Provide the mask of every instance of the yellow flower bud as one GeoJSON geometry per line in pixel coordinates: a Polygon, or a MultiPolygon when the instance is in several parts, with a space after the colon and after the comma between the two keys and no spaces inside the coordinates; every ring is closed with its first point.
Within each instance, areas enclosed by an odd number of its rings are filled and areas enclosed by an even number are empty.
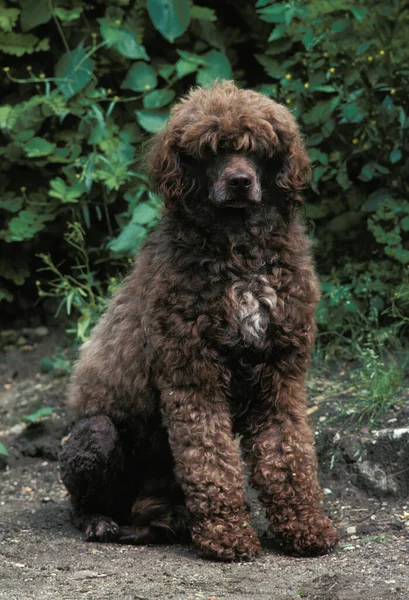
{"type": "Polygon", "coordinates": [[[309,83],[307,82],[305,83],[304,84],[304,88],[307,89],[309,88],[309,83]]]}
{"type": "Polygon", "coordinates": [[[23,187],[20,187],[20,190],[23,194],[25,192],[27,188],[25,186],[21,186],[23,187]]]}
{"type": "Polygon", "coordinates": [[[288,104],[292,103],[291,102],[291,99],[289,98],[288,98],[284,101],[288,104]]]}
{"type": "Polygon", "coordinates": [[[336,71],[335,67],[332,67],[329,69],[330,73],[333,73],[331,74],[335,73],[335,69],[336,71]]]}
{"type": "Polygon", "coordinates": [[[122,23],[122,21],[118,19],[118,20],[115,21],[116,26],[117,25],[121,25],[122,23]]]}
{"type": "Polygon", "coordinates": [[[6,74],[7,73],[10,71],[10,67],[6,66],[8,67],[4,67],[3,70],[6,74]]]}
{"type": "Polygon", "coordinates": [[[367,57],[368,62],[372,62],[373,60],[373,56],[368,56],[368,59],[367,57]]]}
{"type": "Polygon", "coordinates": [[[32,66],[31,65],[27,65],[26,68],[26,70],[31,71],[32,70],[32,66]]]}
{"type": "Polygon", "coordinates": [[[396,90],[395,89],[391,89],[390,93],[391,95],[395,95],[396,94],[396,90]]]}
{"type": "Polygon", "coordinates": [[[94,38],[98,37],[97,36],[97,33],[93,32],[92,34],[91,32],[91,37],[94,38]]]}
{"type": "Polygon", "coordinates": [[[146,84],[144,89],[147,91],[149,91],[151,88],[152,87],[148,84],[146,84]]]}
{"type": "Polygon", "coordinates": [[[76,179],[80,179],[80,174],[76,173],[78,174],[75,175],[76,179]]]}
{"type": "Polygon", "coordinates": [[[44,79],[46,77],[44,73],[40,73],[39,76],[39,78],[44,79]]]}
{"type": "Polygon", "coordinates": [[[357,138],[353,138],[352,142],[355,146],[356,145],[359,143],[359,139],[357,138]]]}
{"type": "Polygon", "coordinates": [[[323,55],[324,57],[328,57],[328,52],[324,52],[323,55]]]}
{"type": "Polygon", "coordinates": [[[383,49],[379,51],[379,53],[381,56],[385,55],[385,49],[384,51],[383,49]]]}
{"type": "Polygon", "coordinates": [[[287,73],[285,76],[286,79],[289,80],[290,80],[292,76],[290,75],[292,74],[287,73]]]}
{"type": "Polygon", "coordinates": [[[113,99],[115,102],[119,101],[120,97],[119,99],[119,95],[118,97],[117,95],[113,97],[113,99]]]}
{"type": "Polygon", "coordinates": [[[108,94],[112,94],[112,90],[113,89],[109,88],[106,90],[108,94]]]}

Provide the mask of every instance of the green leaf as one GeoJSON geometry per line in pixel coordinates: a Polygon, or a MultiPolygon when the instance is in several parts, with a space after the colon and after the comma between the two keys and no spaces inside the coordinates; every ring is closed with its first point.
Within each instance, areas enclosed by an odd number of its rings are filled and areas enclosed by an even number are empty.
{"type": "Polygon", "coordinates": [[[167,40],[173,43],[175,39],[183,34],[189,26],[191,16],[189,0],[147,0],[147,10],[154,26],[167,40]]]}
{"type": "Polygon", "coordinates": [[[372,212],[376,211],[379,206],[386,200],[391,198],[389,191],[385,188],[381,188],[371,194],[361,207],[362,212],[372,212]]]}
{"type": "Polygon", "coordinates": [[[49,416],[53,413],[54,409],[51,407],[45,407],[40,409],[29,415],[24,416],[20,419],[26,423],[35,423],[41,419],[41,418],[49,416]]]}
{"type": "Polygon", "coordinates": [[[131,221],[122,230],[118,237],[110,241],[107,246],[114,254],[123,253],[127,253],[134,252],[138,246],[145,237],[147,233],[146,229],[138,224],[131,221]]]}
{"type": "Polygon", "coordinates": [[[141,225],[146,225],[152,222],[156,218],[157,214],[156,210],[149,205],[147,202],[142,202],[137,205],[133,211],[131,222],[141,225]]]}
{"type": "Polygon", "coordinates": [[[77,7],[71,10],[68,10],[61,7],[57,7],[59,8],[55,8],[53,12],[55,16],[59,19],[63,21],[69,22],[73,21],[77,19],[81,16],[83,9],[82,7],[77,7]]]}
{"type": "Polygon", "coordinates": [[[20,20],[21,30],[24,32],[28,31],[40,25],[48,22],[52,16],[49,0],[26,0],[22,4],[22,8],[20,20]]]}
{"type": "Polygon", "coordinates": [[[207,63],[206,59],[202,56],[190,52],[177,49],[177,52],[181,58],[198,66],[201,65],[206,67],[207,63]]]}
{"type": "Polygon", "coordinates": [[[143,104],[146,109],[155,109],[160,108],[169,104],[173,100],[175,96],[175,91],[168,89],[162,90],[156,90],[145,95],[143,99],[143,104]]]}
{"type": "Polygon", "coordinates": [[[276,79],[281,79],[285,75],[285,71],[282,66],[282,62],[268,56],[256,54],[255,57],[257,61],[261,64],[266,72],[271,78],[276,79]]]}
{"type": "Polygon", "coordinates": [[[217,21],[217,17],[214,9],[209,8],[200,6],[193,5],[191,8],[191,19],[197,19],[209,21],[217,21]]]}
{"type": "Polygon", "coordinates": [[[12,242],[17,241],[22,241],[28,239],[32,239],[37,233],[45,228],[45,223],[48,221],[53,219],[53,215],[43,215],[30,209],[20,211],[18,215],[10,220],[8,227],[8,231],[5,237],[6,241],[12,242]]]}
{"type": "Polygon", "coordinates": [[[0,128],[3,129],[7,129],[8,127],[8,122],[7,124],[8,118],[12,112],[12,107],[9,105],[5,105],[1,107],[0,108],[0,128]]]}
{"type": "Polygon", "coordinates": [[[11,32],[16,23],[20,13],[20,10],[15,8],[5,8],[3,4],[0,7],[0,27],[3,31],[7,32],[11,32]]]}
{"type": "Polygon", "coordinates": [[[87,337],[87,331],[91,324],[91,311],[85,308],[82,312],[81,317],[77,321],[77,336],[80,341],[85,341],[87,337]]]}
{"type": "Polygon", "coordinates": [[[269,6],[262,8],[257,11],[261,20],[271,23],[281,23],[285,22],[286,17],[286,13],[288,9],[288,5],[286,4],[276,3],[269,6]]]}
{"type": "Polygon", "coordinates": [[[38,137],[34,137],[24,144],[24,149],[30,159],[31,158],[46,156],[52,153],[56,148],[56,144],[49,142],[43,138],[38,137]]]}
{"type": "Polygon", "coordinates": [[[105,19],[99,19],[101,35],[107,43],[108,47],[114,46],[119,53],[128,58],[149,60],[149,57],[144,46],[138,43],[136,33],[129,30],[128,25],[119,25],[115,22],[105,19]]]}
{"type": "Polygon", "coordinates": [[[326,224],[328,230],[339,233],[343,233],[352,229],[360,222],[361,218],[360,213],[352,211],[347,211],[333,218],[330,222],[326,224]]]}
{"type": "Polygon", "coordinates": [[[135,62],[129,70],[124,80],[121,85],[121,89],[130,89],[136,92],[148,91],[155,88],[157,84],[157,77],[153,68],[149,65],[143,62],[135,62]]]}
{"type": "Polygon", "coordinates": [[[0,208],[8,211],[14,213],[18,212],[21,208],[23,204],[23,198],[15,196],[12,192],[0,195],[0,208]]]}
{"type": "Polygon", "coordinates": [[[409,216],[405,216],[401,221],[400,224],[402,231],[407,232],[409,231],[409,216]]]}
{"type": "Polygon", "coordinates": [[[48,193],[49,196],[59,199],[63,203],[76,203],[85,191],[85,184],[80,181],[71,186],[67,186],[63,179],[58,177],[50,181],[50,189],[48,193]]]}
{"type": "Polygon", "coordinates": [[[176,71],[179,79],[198,70],[198,64],[182,59],[180,59],[176,64],[176,71]]]}
{"type": "Polygon", "coordinates": [[[56,83],[64,98],[68,99],[75,95],[80,91],[91,81],[93,74],[94,62],[91,58],[87,56],[87,50],[80,43],[75,50],[65,53],[58,62],[55,69],[55,77],[59,79],[56,83]]]}
{"type": "Polygon", "coordinates": [[[0,455],[7,457],[9,456],[9,454],[6,448],[2,442],[0,442],[0,455]]]}
{"type": "Polygon", "coordinates": [[[233,76],[232,70],[228,59],[224,53],[212,50],[204,55],[208,66],[205,67],[198,71],[196,80],[199,85],[205,86],[210,84],[217,79],[231,79],[233,76]]]}
{"type": "Polygon", "coordinates": [[[30,271],[27,267],[26,263],[22,261],[15,258],[12,258],[8,260],[5,258],[0,260],[0,273],[1,277],[11,281],[16,285],[21,286],[30,276],[30,271]]]}
{"type": "MultiPolygon", "coordinates": [[[[40,49],[37,45],[39,41],[39,38],[31,34],[23,34],[17,33],[13,32],[0,32],[0,50],[7,54],[20,57],[26,54],[30,54],[40,49]]],[[[43,41],[47,39],[45,37],[43,41]]]]}
{"type": "Polygon", "coordinates": [[[350,9],[356,20],[360,22],[360,23],[363,22],[366,16],[367,12],[367,8],[365,7],[351,7],[350,9]]]}
{"type": "Polygon", "coordinates": [[[139,110],[135,111],[137,118],[139,124],[147,131],[151,133],[156,133],[159,131],[165,126],[170,114],[166,112],[156,112],[145,110],[139,110]]]}
{"type": "Polygon", "coordinates": [[[402,157],[402,152],[399,150],[394,150],[390,153],[390,157],[389,158],[391,163],[394,164],[400,161],[402,157]]]}

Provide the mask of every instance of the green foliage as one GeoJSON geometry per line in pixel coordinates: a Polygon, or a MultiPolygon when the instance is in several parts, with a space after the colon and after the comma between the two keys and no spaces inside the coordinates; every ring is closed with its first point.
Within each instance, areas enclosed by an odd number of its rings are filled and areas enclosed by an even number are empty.
{"type": "Polygon", "coordinates": [[[1,441],[0,444],[0,455],[7,457],[9,456],[8,450],[7,449],[1,441]]]}
{"type": "Polygon", "coordinates": [[[51,407],[43,407],[31,414],[23,416],[21,419],[24,423],[31,424],[36,423],[45,417],[46,417],[50,416],[53,412],[54,409],[51,407]]]}
{"type": "Polygon", "coordinates": [[[155,196],[140,163],[147,134],[158,132],[166,123],[172,104],[193,84],[207,85],[218,78],[233,78],[287,105],[299,120],[314,167],[312,189],[308,192],[306,212],[316,239],[317,266],[323,280],[323,295],[318,312],[321,341],[336,340],[362,342],[375,327],[379,340],[407,333],[409,320],[409,134],[408,78],[409,48],[406,41],[409,9],[405,1],[356,0],[236,1],[227,11],[221,6],[196,5],[190,0],[115,0],[89,5],[68,0],[61,6],[49,0],[0,1],[0,53],[7,59],[0,75],[2,90],[0,119],[0,304],[31,305],[36,295],[57,297],[70,315],[77,313],[76,337],[84,340],[105,304],[103,300],[160,216],[160,200],[155,196]]]}
{"type": "Polygon", "coordinates": [[[398,393],[403,388],[404,374],[406,364],[402,365],[392,359],[387,360],[383,357],[381,352],[377,352],[373,347],[363,347],[359,355],[362,365],[353,374],[352,379],[357,390],[357,394],[352,401],[349,408],[355,413],[360,422],[364,422],[370,425],[380,416],[399,403],[398,393]]]}

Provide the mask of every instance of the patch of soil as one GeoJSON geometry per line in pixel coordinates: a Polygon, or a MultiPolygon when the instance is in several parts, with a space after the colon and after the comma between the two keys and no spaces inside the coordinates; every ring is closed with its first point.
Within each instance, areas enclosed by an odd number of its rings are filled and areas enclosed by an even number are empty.
{"type": "MultiPolygon", "coordinates": [[[[355,468],[359,459],[372,443],[372,432],[362,433],[359,428],[348,432],[351,438],[345,438],[342,429],[329,428],[321,412],[312,413],[316,430],[326,511],[335,521],[342,535],[339,547],[333,554],[312,559],[288,557],[277,551],[266,533],[263,512],[250,489],[248,494],[252,507],[252,519],[262,540],[264,552],[255,562],[232,564],[215,563],[198,559],[190,546],[139,547],[86,543],[69,522],[69,504],[67,494],[60,481],[56,459],[61,438],[67,433],[70,421],[64,407],[66,378],[40,373],[40,359],[52,353],[52,342],[43,340],[30,351],[9,349],[2,359],[0,397],[0,437],[10,454],[0,475],[0,599],[9,600],[66,600],[93,599],[150,600],[166,598],[172,600],[295,600],[302,597],[311,600],[408,600],[409,504],[407,497],[402,497],[399,485],[396,493],[376,494],[361,484],[355,468]],[[51,417],[27,427],[19,419],[47,405],[55,408],[51,417]]],[[[328,395],[331,399],[334,380],[328,380],[328,395]]],[[[387,469],[377,451],[373,456],[387,469]]]]}

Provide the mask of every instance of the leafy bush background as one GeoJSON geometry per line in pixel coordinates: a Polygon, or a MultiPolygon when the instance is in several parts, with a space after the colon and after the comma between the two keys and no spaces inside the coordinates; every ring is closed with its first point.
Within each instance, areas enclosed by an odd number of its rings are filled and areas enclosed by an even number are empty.
{"type": "Polygon", "coordinates": [[[72,0],[0,0],[1,107],[0,111],[0,310],[8,317],[31,308],[39,296],[55,295],[69,314],[75,314],[77,338],[84,339],[103,306],[106,294],[115,288],[130,259],[159,216],[160,204],[140,166],[145,140],[165,124],[171,105],[193,84],[205,85],[217,78],[233,78],[288,105],[300,122],[315,168],[312,188],[307,194],[307,214],[316,243],[317,267],[323,283],[323,297],[317,314],[323,337],[332,334],[356,339],[371,332],[380,342],[405,333],[409,317],[409,104],[407,92],[409,82],[408,5],[404,0],[321,0],[285,2],[234,0],[155,0],[80,2],[72,0]]]}

